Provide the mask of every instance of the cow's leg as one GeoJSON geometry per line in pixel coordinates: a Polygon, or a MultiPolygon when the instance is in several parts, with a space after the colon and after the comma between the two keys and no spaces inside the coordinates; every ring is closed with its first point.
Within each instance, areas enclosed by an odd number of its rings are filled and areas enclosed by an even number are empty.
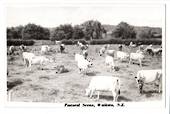
{"type": "Polygon", "coordinates": [[[24,65],[26,65],[26,61],[24,57],[23,60],[24,65]]]}
{"type": "Polygon", "coordinates": [[[113,102],[114,102],[118,101],[116,99],[116,95],[115,91],[112,91],[113,98],[113,102]]]}
{"type": "Polygon", "coordinates": [[[142,67],[142,62],[140,58],[139,61],[140,67],[142,67]]]}
{"type": "Polygon", "coordinates": [[[90,97],[91,99],[94,91],[93,89],[92,89],[91,92],[90,97]]]}
{"type": "Polygon", "coordinates": [[[99,90],[98,93],[97,100],[99,100],[99,90]]]}
{"type": "Polygon", "coordinates": [[[158,90],[159,94],[161,92],[162,84],[162,80],[160,79],[159,83],[158,81],[159,85],[158,84],[159,88],[158,87],[159,91],[158,90]]]}
{"type": "Polygon", "coordinates": [[[132,59],[130,57],[129,64],[130,66],[132,59]]]}

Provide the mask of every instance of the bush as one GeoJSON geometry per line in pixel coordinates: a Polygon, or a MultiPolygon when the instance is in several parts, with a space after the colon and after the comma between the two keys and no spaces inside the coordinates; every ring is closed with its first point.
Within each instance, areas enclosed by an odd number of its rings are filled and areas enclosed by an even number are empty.
{"type": "Polygon", "coordinates": [[[62,40],[61,42],[66,45],[71,45],[76,44],[74,40],[62,40]]]}
{"type": "Polygon", "coordinates": [[[103,39],[101,40],[94,40],[90,41],[91,46],[92,45],[96,45],[109,44],[130,44],[130,42],[132,42],[136,44],[140,44],[147,45],[151,44],[156,45],[161,45],[162,41],[161,39],[144,39],[146,40],[142,39],[103,39]]]}
{"type": "Polygon", "coordinates": [[[32,40],[20,40],[16,39],[18,40],[14,39],[16,40],[12,39],[14,40],[10,39],[12,40],[7,40],[7,46],[12,46],[10,45],[18,46],[23,44],[24,45],[29,46],[34,45],[34,41],[32,40]]]}

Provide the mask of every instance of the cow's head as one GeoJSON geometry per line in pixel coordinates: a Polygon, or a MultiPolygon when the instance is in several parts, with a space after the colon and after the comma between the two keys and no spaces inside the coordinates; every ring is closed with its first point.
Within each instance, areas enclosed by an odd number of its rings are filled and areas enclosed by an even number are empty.
{"type": "Polygon", "coordinates": [[[102,48],[103,49],[99,50],[99,56],[101,56],[105,53],[106,49],[102,48]]]}
{"type": "Polygon", "coordinates": [[[142,79],[140,78],[135,77],[139,90],[140,93],[142,93],[144,83],[142,79]]]}

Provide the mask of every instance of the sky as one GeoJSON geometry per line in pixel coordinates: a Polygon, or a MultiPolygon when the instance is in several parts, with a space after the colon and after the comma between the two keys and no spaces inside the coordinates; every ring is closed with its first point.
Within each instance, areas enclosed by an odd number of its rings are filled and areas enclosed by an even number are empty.
{"type": "Polygon", "coordinates": [[[11,6],[13,5],[7,6],[6,12],[7,10],[7,25],[8,27],[21,25],[25,25],[29,23],[33,23],[45,27],[54,27],[58,26],[62,24],[70,24],[74,25],[81,24],[86,21],[89,20],[97,20],[104,24],[116,25],[120,23],[122,21],[126,22],[131,25],[140,26],[162,27],[162,23],[164,22],[164,6],[162,3],[161,5],[155,4],[123,4],[103,5],[74,5],[62,6],[55,4],[57,5],[51,5],[19,5],[11,6]]]}

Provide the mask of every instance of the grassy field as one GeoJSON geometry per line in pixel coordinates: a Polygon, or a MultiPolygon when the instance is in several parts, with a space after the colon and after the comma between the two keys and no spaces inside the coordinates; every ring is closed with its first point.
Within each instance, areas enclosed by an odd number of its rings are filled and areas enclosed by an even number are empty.
{"type": "MultiPolygon", "coordinates": [[[[162,57],[156,57],[146,56],[146,58],[143,62],[143,66],[141,69],[138,64],[133,64],[129,65],[128,62],[120,62],[115,60],[116,64],[120,67],[120,71],[109,72],[107,68],[104,63],[104,57],[100,57],[97,52],[101,47],[101,45],[90,45],[89,50],[89,57],[94,59],[93,62],[93,66],[85,77],[80,74],[75,61],[74,60],[74,53],[80,52],[79,48],[71,45],[66,45],[66,53],[63,54],[59,53],[52,53],[43,56],[52,57],[56,57],[56,62],[46,64],[42,69],[39,65],[33,65],[30,69],[25,67],[20,55],[8,56],[8,69],[9,73],[8,78],[7,76],[8,81],[17,80],[21,80],[24,82],[16,86],[11,89],[13,91],[11,95],[11,101],[38,102],[55,102],[59,103],[70,102],[70,103],[75,102],[79,102],[83,103],[88,102],[95,102],[96,100],[95,98],[89,99],[85,94],[85,90],[87,87],[91,78],[94,76],[99,75],[109,76],[120,77],[121,81],[121,91],[120,95],[118,99],[119,102],[134,102],[145,101],[162,100],[162,93],[158,93],[158,88],[155,84],[144,85],[144,93],[142,94],[139,93],[134,77],[138,70],[145,69],[155,69],[162,68],[162,57]],[[58,65],[64,65],[69,71],[69,72],[58,74],[55,68],[58,65]],[[134,75],[131,74],[134,73],[134,75]]],[[[99,102],[112,102],[112,92],[102,92],[100,96],[99,102]]],[[[30,46],[29,49],[35,50],[36,55],[40,55],[40,46],[30,46]]],[[[134,52],[139,48],[130,49],[128,48],[124,48],[123,51],[130,52],[134,52]]],[[[116,45],[111,45],[110,49],[114,49],[117,50],[118,46],[116,45]]],[[[50,45],[53,49],[57,50],[57,47],[54,45],[50,45]]],[[[159,47],[158,45],[154,47],[159,47]]]]}

